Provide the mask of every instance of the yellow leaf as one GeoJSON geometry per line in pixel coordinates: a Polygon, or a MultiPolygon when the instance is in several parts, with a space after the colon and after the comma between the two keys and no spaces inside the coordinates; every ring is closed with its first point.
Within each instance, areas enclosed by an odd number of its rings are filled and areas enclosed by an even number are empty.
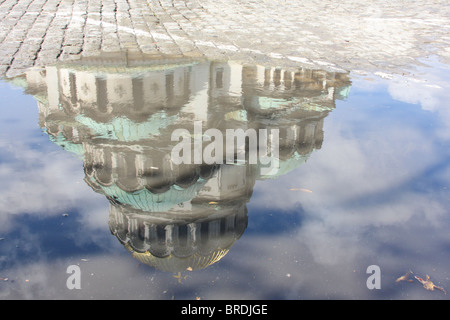
{"type": "Polygon", "coordinates": [[[300,191],[305,192],[312,193],[312,191],[308,189],[302,188],[291,188],[290,191],[300,191]]]}

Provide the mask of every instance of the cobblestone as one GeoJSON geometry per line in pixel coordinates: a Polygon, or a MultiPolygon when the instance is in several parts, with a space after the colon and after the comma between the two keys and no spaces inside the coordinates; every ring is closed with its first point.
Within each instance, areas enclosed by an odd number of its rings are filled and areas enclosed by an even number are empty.
{"type": "Polygon", "coordinates": [[[86,0],[0,0],[0,71],[3,75],[12,76],[31,66],[40,66],[87,56],[95,56],[103,52],[129,51],[152,55],[181,55],[214,59],[230,59],[284,66],[299,66],[327,68],[333,71],[348,70],[367,72],[405,72],[410,65],[429,55],[436,55],[445,63],[450,63],[450,3],[446,0],[400,0],[358,1],[306,0],[300,1],[268,0],[86,0]]]}

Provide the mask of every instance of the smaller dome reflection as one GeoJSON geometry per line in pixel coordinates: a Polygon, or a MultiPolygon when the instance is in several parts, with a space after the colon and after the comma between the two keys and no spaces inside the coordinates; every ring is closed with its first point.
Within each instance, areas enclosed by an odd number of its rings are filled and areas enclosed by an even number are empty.
{"type": "Polygon", "coordinates": [[[123,207],[111,205],[109,225],[111,231],[131,254],[135,258],[141,262],[160,270],[173,272],[202,269],[218,261],[227,254],[235,241],[239,239],[246,229],[248,221],[245,203],[237,207],[236,204],[213,206],[205,203],[203,204],[194,204],[190,209],[188,219],[181,219],[173,218],[172,223],[168,218],[168,214],[163,221],[159,221],[153,216],[129,211],[123,207]],[[192,216],[198,216],[197,220],[192,216]]]}

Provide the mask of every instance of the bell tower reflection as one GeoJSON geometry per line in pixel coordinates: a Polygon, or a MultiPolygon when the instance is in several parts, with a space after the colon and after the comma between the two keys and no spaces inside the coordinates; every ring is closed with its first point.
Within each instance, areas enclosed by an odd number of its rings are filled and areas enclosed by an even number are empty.
{"type": "Polygon", "coordinates": [[[185,59],[132,59],[118,55],[106,59],[86,60],[70,65],[48,67],[26,73],[27,93],[34,95],[38,103],[40,125],[54,143],[75,154],[83,160],[86,182],[93,190],[106,196],[110,202],[109,226],[112,233],[133,257],[144,263],[159,269],[173,272],[204,268],[220,260],[243,234],[247,226],[247,204],[257,180],[272,179],[289,172],[303,163],[315,149],[320,149],[323,139],[323,120],[335,107],[335,100],[344,98],[350,86],[348,75],[317,70],[273,68],[229,62],[193,61],[185,59]],[[279,167],[272,175],[261,175],[260,164],[239,163],[233,164],[175,164],[171,159],[171,151],[177,142],[171,141],[171,133],[182,127],[191,132],[194,121],[201,121],[203,129],[214,128],[224,132],[228,129],[266,129],[275,128],[279,130],[279,167]]]}

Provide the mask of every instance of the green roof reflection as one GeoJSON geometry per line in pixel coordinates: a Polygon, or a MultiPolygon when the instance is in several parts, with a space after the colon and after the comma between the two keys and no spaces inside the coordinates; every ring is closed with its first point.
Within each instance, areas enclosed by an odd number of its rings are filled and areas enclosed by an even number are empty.
{"type": "Polygon", "coordinates": [[[148,139],[161,134],[160,129],[165,128],[176,122],[177,116],[168,116],[163,112],[158,112],[142,123],[137,123],[125,117],[116,117],[107,123],[98,122],[82,114],[76,116],[76,121],[90,129],[95,137],[122,141],[127,142],[138,141],[148,139]]]}
{"type": "MultiPolygon", "coordinates": [[[[176,205],[190,200],[194,198],[204,185],[206,181],[200,178],[197,183],[185,189],[174,185],[171,186],[167,192],[155,194],[144,188],[138,191],[130,192],[125,191],[115,184],[110,186],[100,186],[102,193],[112,198],[119,203],[128,205],[135,209],[136,209],[146,212],[165,212],[172,208],[176,205]]],[[[94,178],[88,177],[92,183],[97,183],[94,178]]]]}

